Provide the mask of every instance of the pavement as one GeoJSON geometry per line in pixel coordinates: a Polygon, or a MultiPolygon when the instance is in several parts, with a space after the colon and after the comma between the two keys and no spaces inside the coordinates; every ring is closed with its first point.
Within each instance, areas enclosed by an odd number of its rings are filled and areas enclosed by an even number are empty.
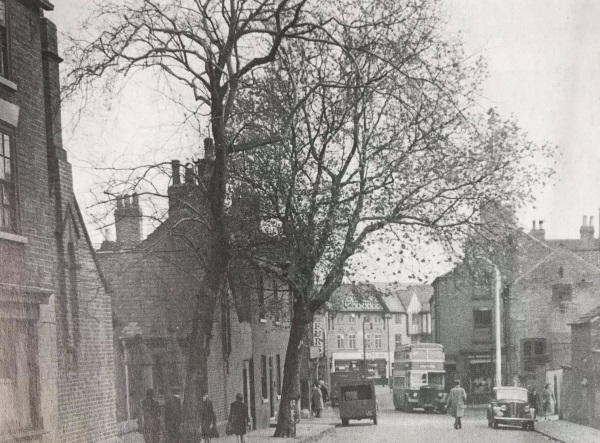
{"type": "Polygon", "coordinates": [[[593,428],[562,420],[558,420],[558,416],[554,416],[548,421],[538,418],[535,431],[555,441],[566,443],[595,443],[600,442],[600,430],[593,428]]]}
{"type": "MultiPolygon", "coordinates": [[[[317,441],[335,430],[335,427],[339,422],[337,410],[326,404],[322,413],[322,417],[318,418],[313,417],[306,419],[302,419],[296,426],[296,439],[293,441],[305,443],[317,441]]],[[[249,443],[257,443],[266,442],[273,443],[282,442],[289,442],[290,438],[273,438],[275,428],[264,428],[248,432],[246,440],[249,443]]],[[[227,436],[223,435],[215,442],[222,443],[236,443],[236,436],[227,436]]]]}

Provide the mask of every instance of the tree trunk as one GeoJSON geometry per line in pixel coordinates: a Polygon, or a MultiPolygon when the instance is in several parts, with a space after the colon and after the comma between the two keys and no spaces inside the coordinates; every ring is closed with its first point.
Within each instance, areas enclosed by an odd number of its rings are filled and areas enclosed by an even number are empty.
{"type": "Polygon", "coordinates": [[[293,315],[284,366],[284,374],[277,426],[273,437],[292,437],[291,429],[290,425],[292,425],[289,405],[291,400],[300,401],[299,380],[300,360],[303,344],[304,332],[307,324],[305,309],[297,309],[297,303],[294,303],[293,315]]]}
{"type": "MultiPolygon", "coordinates": [[[[186,373],[186,378],[182,411],[182,443],[194,443],[199,441],[200,434],[201,403],[202,393],[207,391],[208,385],[208,360],[210,340],[206,333],[207,328],[200,324],[202,317],[202,312],[197,310],[193,323],[192,331],[188,345],[186,373]]],[[[198,302],[199,308],[202,303],[198,302]]]]}

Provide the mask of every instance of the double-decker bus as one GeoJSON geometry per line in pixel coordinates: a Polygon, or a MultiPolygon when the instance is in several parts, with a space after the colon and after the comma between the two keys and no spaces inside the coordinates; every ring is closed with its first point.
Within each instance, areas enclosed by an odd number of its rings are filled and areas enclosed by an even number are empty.
{"type": "Polygon", "coordinates": [[[416,343],[418,344],[403,345],[395,350],[393,369],[393,401],[396,409],[411,412],[415,408],[421,408],[428,412],[445,410],[446,395],[445,390],[445,376],[444,365],[445,357],[442,345],[431,343],[416,343]]]}

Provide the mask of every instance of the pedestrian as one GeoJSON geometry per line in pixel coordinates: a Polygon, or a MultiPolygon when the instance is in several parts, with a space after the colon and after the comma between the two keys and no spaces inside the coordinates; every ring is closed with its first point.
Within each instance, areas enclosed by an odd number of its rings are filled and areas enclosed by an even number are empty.
{"type": "Polygon", "coordinates": [[[466,404],[466,400],[467,398],[465,390],[460,386],[460,381],[456,380],[455,385],[451,390],[448,396],[447,403],[446,402],[447,411],[455,418],[454,429],[462,429],[461,419],[464,415],[466,404]]]}
{"type": "Polygon", "coordinates": [[[534,420],[537,419],[538,410],[539,404],[539,398],[538,393],[535,387],[533,388],[532,389],[529,385],[528,394],[528,401],[530,408],[534,408],[534,420]]]}
{"type": "Polygon", "coordinates": [[[212,437],[216,430],[216,417],[213,406],[212,402],[209,398],[206,391],[202,393],[201,412],[201,425],[202,441],[206,443],[210,442],[212,437]]]}
{"type": "Polygon", "coordinates": [[[544,419],[549,421],[549,417],[552,411],[553,403],[554,405],[555,399],[554,394],[550,383],[547,383],[542,393],[542,406],[544,414],[544,419]]]}
{"type": "Polygon", "coordinates": [[[165,425],[165,443],[179,443],[181,436],[181,424],[182,420],[181,409],[181,400],[178,395],[179,393],[179,388],[171,387],[168,394],[165,399],[164,419],[165,425]]]}
{"type": "Polygon", "coordinates": [[[248,408],[247,404],[243,402],[243,395],[237,392],[235,401],[231,403],[228,421],[228,426],[236,437],[236,442],[241,443],[245,443],[245,437],[249,421],[248,414],[248,408]]]}
{"type": "Polygon", "coordinates": [[[161,411],[159,403],[154,398],[154,390],[150,387],[146,392],[146,396],[141,403],[140,413],[138,419],[138,426],[141,433],[143,434],[145,443],[159,443],[161,435],[161,411]]]}
{"type": "Polygon", "coordinates": [[[312,395],[311,397],[313,402],[314,408],[315,417],[321,417],[321,412],[323,408],[323,399],[322,392],[319,386],[319,382],[315,382],[313,387],[312,390],[312,395]]]}
{"type": "Polygon", "coordinates": [[[323,403],[325,403],[329,400],[328,395],[328,390],[324,380],[319,380],[319,386],[321,390],[322,393],[323,403]]]}

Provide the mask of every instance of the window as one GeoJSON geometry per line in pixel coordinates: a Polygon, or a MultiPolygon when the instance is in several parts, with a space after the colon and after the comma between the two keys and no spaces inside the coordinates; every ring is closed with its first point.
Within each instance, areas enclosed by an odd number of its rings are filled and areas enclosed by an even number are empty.
{"type": "Polygon", "coordinates": [[[13,161],[14,155],[11,137],[7,133],[0,131],[0,222],[0,229],[4,230],[15,231],[16,227],[15,189],[13,167],[13,161]]]}
{"type": "Polygon", "coordinates": [[[378,315],[374,315],[373,318],[374,319],[373,322],[376,323],[381,323],[382,319],[378,315]]]}
{"type": "Polygon", "coordinates": [[[2,398],[2,406],[0,410],[0,434],[4,435],[23,430],[38,429],[42,426],[39,408],[39,379],[37,361],[37,353],[36,330],[32,322],[10,319],[12,320],[2,319],[0,323],[0,382],[0,398],[2,398]]]}
{"type": "Polygon", "coordinates": [[[380,334],[375,334],[375,348],[377,349],[381,349],[382,345],[382,335],[380,334]]]}
{"type": "Polygon", "coordinates": [[[268,390],[267,369],[267,358],[265,355],[261,355],[261,380],[262,398],[267,400],[268,396],[268,390]]]}
{"type": "Polygon", "coordinates": [[[547,360],[547,352],[546,339],[542,338],[534,338],[530,339],[523,339],[521,343],[523,369],[527,372],[535,372],[538,365],[543,365],[547,360]]]}
{"type": "Polygon", "coordinates": [[[395,334],[395,347],[397,348],[401,346],[402,346],[402,334],[395,334]]]}
{"type": "Polygon", "coordinates": [[[411,319],[412,327],[412,333],[416,334],[419,333],[419,315],[415,314],[413,314],[411,319]]]}
{"type": "Polygon", "coordinates": [[[343,349],[344,347],[344,335],[341,333],[337,335],[337,345],[338,349],[343,349]]]}
{"type": "Polygon", "coordinates": [[[264,280],[262,275],[259,275],[258,288],[258,296],[259,314],[259,318],[261,319],[265,319],[266,317],[265,302],[265,297],[264,280]]]}
{"type": "Polygon", "coordinates": [[[364,346],[366,349],[370,349],[370,335],[368,334],[367,333],[364,337],[364,346]]]}
{"type": "Polygon", "coordinates": [[[552,290],[553,300],[560,302],[572,301],[572,284],[559,283],[552,286],[552,290]]]}
{"type": "Polygon", "coordinates": [[[329,314],[329,322],[328,324],[329,328],[327,329],[331,330],[334,330],[335,326],[335,314],[329,314]]]}
{"type": "Polygon", "coordinates": [[[400,324],[402,320],[402,315],[400,313],[396,313],[395,316],[395,320],[396,324],[400,324]]]}
{"type": "Polygon", "coordinates": [[[78,286],[78,272],[79,266],[77,260],[76,246],[74,240],[75,235],[69,228],[69,236],[74,239],[69,240],[67,244],[68,266],[68,279],[67,283],[68,287],[66,294],[67,298],[66,302],[67,314],[67,318],[65,324],[66,328],[67,360],[67,366],[69,370],[74,371],[77,367],[77,350],[80,338],[79,323],[78,286]]]}
{"type": "Polygon", "coordinates": [[[281,384],[282,386],[281,379],[281,358],[280,354],[276,354],[276,367],[277,375],[276,379],[277,387],[277,395],[281,395],[281,384]]]}
{"type": "Polygon", "coordinates": [[[348,319],[348,323],[352,324],[356,323],[356,316],[354,314],[350,314],[348,319]]]}
{"type": "Polygon", "coordinates": [[[348,345],[349,349],[356,349],[356,334],[354,333],[350,333],[348,336],[348,345]]]}
{"type": "Polygon", "coordinates": [[[8,44],[7,25],[6,0],[0,0],[0,76],[4,77],[8,77],[8,44]]]}
{"type": "Polygon", "coordinates": [[[477,328],[492,328],[492,313],[491,309],[479,309],[473,311],[474,327],[477,328]]]}

